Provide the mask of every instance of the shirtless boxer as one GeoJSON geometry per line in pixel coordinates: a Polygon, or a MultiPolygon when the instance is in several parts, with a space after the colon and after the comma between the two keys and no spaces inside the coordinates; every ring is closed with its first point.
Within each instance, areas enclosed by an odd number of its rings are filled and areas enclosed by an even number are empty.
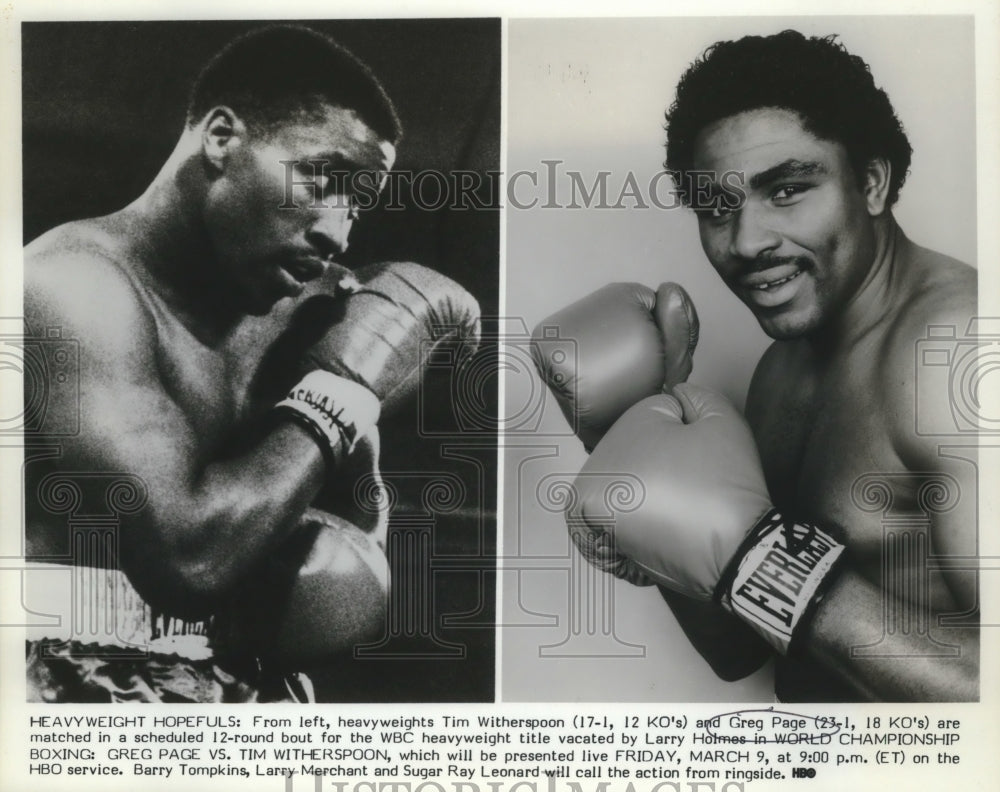
{"type": "Polygon", "coordinates": [[[568,514],[569,526],[590,560],[634,582],[657,583],[689,638],[721,677],[732,680],[750,673],[776,652],[776,695],[787,701],[918,700],[976,700],[978,693],[977,583],[968,563],[976,554],[976,471],[971,450],[940,452],[939,439],[916,433],[916,414],[937,426],[955,426],[945,385],[916,375],[918,341],[939,325],[963,336],[976,309],[976,276],[973,268],[910,242],[890,211],[910,165],[910,146],[885,94],[876,88],[866,65],[833,41],[788,32],[715,44],[685,73],[667,117],[667,163],[684,201],[696,210],[702,245],[711,264],[774,340],[757,367],[748,394],[746,421],[718,395],[677,381],[669,367],[664,394],[650,396],[628,409],[595,446],[578,481],[579,499],[568,514]],[[636,473],[646,489],[641,507],[615,516],[612,562],[600,473],[636,473]],[[925,555],[886,546],[880,497],[912,522],[902,541],[927,542],[925,555]],[[868,509],[860,489],[869,474],[879,483],[868,509]],[[942,485],[949,493],[936,509],[926,488],[942,485]],[[926,554],[955,561],[936,570],[926,554]],[[925,532],[911,519],[931,515],[925,532]],[[713,174],[707,183],[691,179],[691,173],[713,174]],[[731,174],[742,174],[735,194],[731,174]],[[966,626],[941,622],[949,615],[966,626]]]}
{"type": "Polygon", "coordinates": [[[43,435],[62,445],[57,452],[26,462],[27,554],[38,562],[79,563],[59,493],[68,479],[81,500],[72,514],[106,514],[116,476],[135,494],[137,509],[122,501],[113,550],[119,568],[87,578],[83,585],[114,590],[114,629],[91,645],[62,634],[29,644],[29,697],[51,700],[243,700],[302,696],[260,671],[260,655],[292,668],[381,635],[389,575],[383,548],[386,519],[379,507],[379,404],[396,399],[419,346],[418,325],[430,312],[428,305],[408,306],[442,289],[473,331],[474,300],[455,283],[413,264],[368,268],[353,281],[337,262],[360,211],[349,175],[364,175],[370,188],[392,167],[401,128],[392,103],[366,66],[330,39],[304,28],[284,26],[261,29],[231,43],[206,66],[192,93],[184,129],[171,156],[139,199],[108,216],[67,223],[35,239],[25,250],[25,310],[29,328],[56,328],[79,343],[79,405],[65,389],[51,388],[43,435]],[[329,335],[301,333],[306,304],[329,335]],[[398,334],[380,334],[371,326],[384,318],[398,334]],[[355,489],[367,486],[371,501],[365,508],[355,489]]]}

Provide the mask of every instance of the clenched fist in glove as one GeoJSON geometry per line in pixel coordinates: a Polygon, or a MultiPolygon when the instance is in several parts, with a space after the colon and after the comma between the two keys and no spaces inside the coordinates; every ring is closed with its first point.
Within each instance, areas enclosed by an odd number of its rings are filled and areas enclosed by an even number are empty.
{"type": "MultiPolygon", "coordinates": [[[[612,283],[541,321],[533,333],[532,353],[538,371],[554,395],[564,415],[589,452],[626,410],[642,399],[686,380],[693,367],[692,357],[698,340],[699,320],[693,304],[683,287],[673,283],[662,283],[656,291],[637,283],[612,283]]],[[[570,522],[570,537],[586,560],[599,569],[636,583],[645,582],[632,565],[596,532],[588,531],[582,523],[570,522]]]]}
{"type": "Polygon", "coordinates": [[[656,583],[699,600],[716,600],[740,617],[779,651],[786,652],[796,630],[819,597],[844,547],[828,531],[791,521],[772,508],[753,436],[743,418],[725,398],[705,389],[681,383],[668,395],[651,396],[630,408],[595,447],[576,482],[577,498],[565,514],[573,534],[590,534],[593,543],[628,560],[615,572],[634,582],[656,583]],[[608,478],[624,474],[640,481],[642,490],[627,511],[610,507],[606,493],[608,478]]]}
{"type": "Polygon", "coordinates": [[[399,262],[363,267],[324,293],[312,296],[296,309],[288,328],[268,351],[254,390],[257,400],[274,403],[280,397],[275,414],[298,422],[317,439],[331,469],[336,469],[377,421],[415,395],[428,358],[443,346],[452,348],[451,360],[457,365],[474,353],[479,341],[479,307],[477,301],[452,279],[418,264],[399,262]]]}
{"type": "Polygon", "coordinates": [[[328,375],[344,378],[376,395],[381,414],[391,413],[416,393],[428,357],[441,348],[453,347],[452,359],[457,365],[473,354],[478,346],[480,312],[477,300],[455,281],[426,267],[414,263],[400,262],[371,265],[361,268],[321,293],[308,298],[297,308],[287,329],[268,351],[254,390],[258,400],[272,403],[315,370],[324,374],[321,379],[340,389],[328,375]]]}
{"type": "Polygon", "coordinates": [[[374,536],[344,519],[315,509],[308,509],[294,533],[238,591],[229,609],[215,617],[216,640],[229,649],[244,651],[291,668],[309,667],[337,654],[349,651],[357,644],[379,638],[384,630],[389,588],[389,565],[374,536]]]}
{"type": "Polygon", "coordinates": [[[532,336],[532,355],[540,376],[550,389],[571,426],[589,452],[623,412],[641,399],[686,380],[692,369],[692,358],[698,338],[699,324],[694,306],[684,289],[675,283],[664,283],[654,292],[644,285],[633,283],[613,283],[552,315],[537,325],[532,336]]]}
{"type": "Polygon", "coordinates": [[[381,402],[383,413],[389,412],[417,391],[422,370],[433,350],[452,345],[457,351],[454,360],[460,361],[474,354],[479,340],[479,304],[469,293],[453,280],[433,270],[414,263],[397,262],[367,266],[356,271],[353,277],[341,282],[339,294],[331,298],[312,298],[320,301],[313,309],[317,315],[326,312],[326,320],[333,325],[303,354],[302,365],[332,372],[358,382],[374,392],[381,402]]]}

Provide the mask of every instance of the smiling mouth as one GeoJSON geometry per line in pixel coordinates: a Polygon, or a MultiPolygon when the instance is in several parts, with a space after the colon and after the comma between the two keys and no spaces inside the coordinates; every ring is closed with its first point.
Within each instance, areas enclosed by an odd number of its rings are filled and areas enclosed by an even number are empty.
{"type": "Polygon", "coordinates": [[[750,286],[749,289],[757,291],[771,291],[793,280],[802,274],[802,270],[798,270],[793,274],[780,279],[750,286]]]}

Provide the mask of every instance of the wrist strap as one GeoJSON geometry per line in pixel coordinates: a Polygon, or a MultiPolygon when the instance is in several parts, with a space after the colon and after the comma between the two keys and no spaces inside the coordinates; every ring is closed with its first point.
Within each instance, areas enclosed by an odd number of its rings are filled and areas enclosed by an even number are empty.
{"type": "Polygon", "coordinates": [[[716,590],[716,599],[726,608],[741,618],[783,655],[788,654],[799,630],[808,620],[823,595],[844,550],[844,545],[828,532],[810,524],[787,520],[777,509],[771,509],[756,524],[727,570],[716,590]]]}
{"type": "Polygon", "coordinates": [[[368,433],[377,422],[380,410],[378,398],[367,388],[350,380],[322,370],[315,370],[305,376],[274,409],[275,413],[284,414],[305,428],[319,444],[329,465],[335,465],[339,449],[346,455],[352,451],[358,439],[368,433]]]}

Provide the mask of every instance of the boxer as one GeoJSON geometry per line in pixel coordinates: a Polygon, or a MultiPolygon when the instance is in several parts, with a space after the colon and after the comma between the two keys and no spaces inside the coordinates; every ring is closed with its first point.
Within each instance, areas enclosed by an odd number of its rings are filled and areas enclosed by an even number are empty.
{"type": "Polygon", "coordinates": [[[50,628],[29,645],[29,698],[44,700],[283,700],[308,695],[292,672],[381,635],[389,579],[383,547],[387,522],[379,470],[379,417],[413,396],[424,356],[434,344],[473,345],[478,333],[478,304],[462,287],[425,267],[404,262],[373,266],[351,273],[338,263],[360,211],[350,176],[361,175],[377,186],[392,167],[402,130],[392,103],[368,67],[332,40],[304,27],[276,26],[257,30],[229,44],[207,65],[194,86],[183,131],[171,155],[140,198],[108,216],[75,221],[45,232],[25,249],[25,310],[29,328],[56,328],[79,343],[79,403],[58,387],[50,389],[41,439],[60,443],[58,453],[26,464],[27,556],[35,561],[86,564],[96,597],[109,597],[114,629],[90,646],[50,628]],[[78,558],[57,498],[69,486],[77,493],[79,514],[104,514],[115,478],[131,490],[133,508],[123,508],[112,548],[101,547],[97,558],[78,558]],[[314,167],[315,160],[334,163],[336,174],[314,167]],[[271,664],[281,673],[260,675],[271,664]]]}
{"type": "MultiPolygon", "coordinates": [[[[740,678],[776,656],[776,695],[787,701],[965,701],[978,697],[977,577],[960,563],[976,557],[976,473],[974,453],[942,453],[936,437],[917,432],[918,418],[936,427],[956,425],[946,378],[919,377],[917,343],[946,327],[960,340],[976,311],[976,277],[973,268],[910,242],[891,213],[910,164],[911,147],[886,95],[876,86],[867,66],[832,39],[785,33],[717,43],[688,69],[667,115],[667,164],[684,202],[696,211],[702,246],[713,267],[773,340],[752,377],[744,420],[721,396],[666,376],[663,391],[638,398],[602,432],[583,470],[567,518],[571,530],[603,548],[598,563],[635,583],[657,583],[694,646],[724,679],[740,678]],[[908,553],[884,545],[881,507],[866,508],[858,487],[871,478],[899,514],[921,515],[928,523],[900,540],[914,543],[908,553]],[[609,533],[600,474],[629,472],[641,478],[646,494],[639,508],[617,514],[609,533]],[[709,189],[689,190],[693,173],[716,175],[709,189]],[[927,485],[948,493],[937,506],[928,501],[927,485]],[[742,175],[736,202],[724,175],[742,175]],[[960,562],[931,565],[929,555],[960,562]]],[[[629,337],[644,333],[646,326],[635,321],[617,331],[629,337]]],[[[609,401],[608,395],[575,393],[576,402],[609,401]]],[[[563,325],[564,338],[579,332],[563,325]]]]}

